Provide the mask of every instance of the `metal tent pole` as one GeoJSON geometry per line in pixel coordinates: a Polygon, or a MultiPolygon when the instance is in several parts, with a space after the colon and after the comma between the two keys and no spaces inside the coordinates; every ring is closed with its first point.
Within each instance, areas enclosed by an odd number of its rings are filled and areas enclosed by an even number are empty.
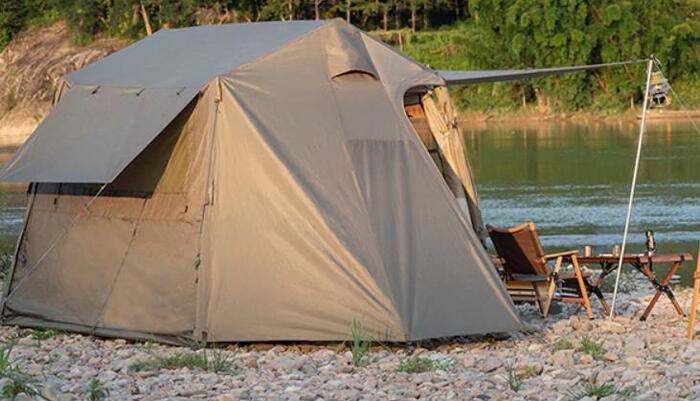
{"type": "Polygon", "coordinates": [[[651,80],[653,66],[655,58],[652,54],[647,62],[647,70],[646,85],[644,95],[643,108],[638,141],[634,168],[628,203],[625,223],[624,227],[622,243],[620,249],[617,272],[609,317],[614,318],[615,305],[622,268],[631,216],[632,209],[637,179],[644,134],[646,125],[646,118],[648,106],[648,102],[651,80]]]}

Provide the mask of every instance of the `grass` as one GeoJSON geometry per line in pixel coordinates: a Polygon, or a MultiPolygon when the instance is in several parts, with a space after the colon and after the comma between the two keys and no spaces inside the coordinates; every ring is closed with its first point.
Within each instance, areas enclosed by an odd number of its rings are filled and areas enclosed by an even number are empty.
{"type": "Polygon", "coordinates": [[[604,354],[605,350],[601,341],[597,341],[589,336],[584,335],[581,339],[577,350],[585,354],[587,354],[596,359],[604,354]]]}
{"type": "Polygon", "coordinates": [[[573,391],[569,393],[569,398],[573,400],[577,400],[587,396],[595,399],[599,399],[613,395],[617,395],[624,398],[629,398],[634,397],[637,393],[634,388],[626,388],[618,387],[613,384],[608,383],[606,384],[589,384],[584,387],[583,391],[577,392],[573,391]]]}
{"type": "Polygon", "coordinates": [[[355,367],[359,367],[364,366],[366,357],[369,353],[371,342],[364,332],[363,326],[359,320],[353,319],[350,329],[350,334],[351,340],[350,349],[352,356],[352,365],[355,367]]]}
{"type": "Polygon", "coordinates": [[[406,373],[419,373],[438,370],[452,370],[456,362],[454,359],[449,359],[442,361],[438,361],[416,355],[410,357],[401,361],[397,367],[396,371],[406,373]]]}
{"type": "Polygon", "coordinates": [[[40,392],[40,387],[37,381],[21,371],[17,365],[18,360],[11,356],[14,345],[15,344],[11,342],[2,345],[0,348],[0,378],[6,379],[5,383],[0,390],[0,393],[4,398],[14,400],[21,394],[31,397],[38,396],[40,392]]]}
{"type": "Polygon", "coordinates": [[[197,351],[193,351],[179,352],[165,356],[154,355],[152,359],[133,365],[134,370],[158,370],[162,369],[173,370],[184,368],[199,369],[211,372],[222,373],[231,373],[234,369],[234,362],[235,356],[222,350],[208,350],[207,348],[197,351]]]}
{"type": "Polygon", "coordinates": [[[103,386],[101,382],[97,379],[93,379],[88,386],[85,391],[85,396],[88,401],[101,401],[107,399],[110,393],[109,389],[103,386]]]}
{"type": "Polygon", "coordinates": [[[505,378],[507,382],[509,387],[512,391],[517,392],[521,389],[523,382],[523,378],[518,374],[516,370],[513,365],[506,365],[506,373],[505,378]]]}
{"type": "Polygon", "coordinates": [[[552,351],[555,352],[562,350],[572,349],[575,347],[574,346],[571,342],[571,341],[565,338],[561,338],[552,344],[552,351]]]}
{"type": "Polygon", "coordinates": [[[31,329],[29,332],[29,336],[34,339],[40,342],[46,340],[50,339],[59,335],[63,333],[59,330],[51,329],[31,329]]]}

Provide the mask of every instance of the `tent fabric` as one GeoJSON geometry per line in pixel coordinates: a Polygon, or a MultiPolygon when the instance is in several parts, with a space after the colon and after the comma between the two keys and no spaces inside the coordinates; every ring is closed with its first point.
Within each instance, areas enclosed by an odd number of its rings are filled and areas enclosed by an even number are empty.
{"type": "Polygon", "coordinates": [[[447,70],[443,70],[439,71],[440,76],[444,79],[447,85],[452,85],[471,84],[504,81],[526,79],[550,75],[556,75],[598,69],[606,67],[640,63],[646,62],[646,60],[635,60],[633,61],[628,61],[586,65],[545,68],[539,68],[514,70],[465,70],[461,71],[447,70]]]}
{"type": "Polygon", "coordinates": [[[461,131],[446,88],[437,86],[433,91],[426,93],[421,99],[429,125],[442,156],[448,162],[450,174],[457,177],[459,184],[457,189],[452,188],[458,200],[463,199],[465,211],[469,217],[475,231],[481,238],[485,233],[476,188],[467,159],[466,146],[464,142],[464,137],[461,131]]]}
{"type": "Polygon", "coordinates": [[[214,101],[207,95],[201,101],[186,108],[91,205],[89,211],[66,232],[68,223],[94,195],[99,185],[60,183],[41,183],[33,185],[29,195],[32,199],[23,239],[20,244],[4,307],[3,322],[34,325],[29,318],[42,321],[45,326],[106,335],[121,333],[131,338],[139,337],[135,333],[152,333],[171,338],[192,338],[195,318],[195,271],[191,266],[197,258],[197,243],[204,199],[204,180],[208,142],[207,136],[198,134],[207,127],[208,109],[214,101]],[[37,264],[49,245],[55,241],[57,245],[41,264],[37,264]]]}
{"type": "Polygon", "coordinates": [[[226,24],[162,30],[82,69],[67,75],[67,79],[71,84],[148,88],[170,88],[193,87],[199,88],[217,76],[231,71],[244,64],[263,56],[288,43],[324,25],[327,21],[296,21],[292,23],[275,21],[271,22],[226,24]]]}
{"type": "Polygon", "coordinates": [[[167,89],[128,89],[108,87],[73,86],[61,98],[46,118],[0,172],[0,180],[7,181],[58,183],[107,183],[112,181],[180,112],[199,92],[199,88],[167,89]]]}
{"type": "MultiPolygon", "coordinates": [[[[203,89],[182,89],[191,100],[173,104],[174,89],[95,87],[97,91],[75,83],[57,105],[48,122],[25,149],[14,164],[31,168],[7,170],[32,181],[31,205],[7,289],[1,321],[36,327],[53,327],[103,335],[162,339],[173,342],[206,341],[347,340],[351,323],[358,319],[375,338],[396,341],[515,330],[521,326],[518,315],[477,235],[404,112],[404,95],[409,89],[421,93],[444,82],[437,74],[402,56],[343,21],[334,19],[311,31],[306,22],[286,44],[204,82],[203,89]],[[94,195],[102,182],[110,183],[85,214],[66,231],[66,225],[94,195]],[[43,149],[56,144],[55,163],[44,161],[43,149]],[[95,152],[105,159],[99,164],[83,152],[95,152]],[[89,117],[78,110],[83,105],[98,115],[89,117]],[[72,153],[64,143],[74,143],[82,152],[72,153]],[[162,94],[156,106],[149,93],[162,94]],[[55,243],[41,263],[41,255],[55,243]]],[[[136,56],[124,69],[134,68],[133,83],[145,78],[136,56]]],[[[108,80],[120,56],[100,67],[108,80]]],[[[469,169],[464,158],[454,157],[455,170],[469,169]]]]}

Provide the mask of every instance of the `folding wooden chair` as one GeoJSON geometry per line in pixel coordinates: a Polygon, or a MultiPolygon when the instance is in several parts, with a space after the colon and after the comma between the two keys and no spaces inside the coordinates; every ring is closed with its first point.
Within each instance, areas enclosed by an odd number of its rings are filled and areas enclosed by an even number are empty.
{"type": "MultiPolygon", "coordinates": [[[[517,227],[505,229],[487,225],[487,229],[500,259],[503,269],[502,277],[514,302],[535,302],[539,307],[543,316],[547,317],[551,303],[554,298],[562,302],[578,303],[580,307],[585,307],[588,318],[593,318],[587,290],[591,286],[587,279],[593,274],[589,273],[582,273],[578,263],[576,250],[549,254],[544,253],[534,223],[528,222],[517,227]],[[561,273],[562,263],[569,260],[574,268],[574,273],[561,273]],[[554,265],[551,269],[548,263],[554,259],[554,265]]],[[[596,294],[601,298],[603,294],[596,294]]]]}

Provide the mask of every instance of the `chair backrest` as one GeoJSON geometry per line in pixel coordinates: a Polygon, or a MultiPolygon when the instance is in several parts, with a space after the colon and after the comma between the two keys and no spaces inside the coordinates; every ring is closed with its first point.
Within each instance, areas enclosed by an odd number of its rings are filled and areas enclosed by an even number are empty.
{"type": "Polygon", "coordinates": [[[504,262],[503,268],[507,274],[524,274],[549,275],[549,270],[544,259],[544,254],[534,222],[528,222],[524,224],[516,227],[504,229],[488,225],[486,227],[497,252],[504,262]]]}

